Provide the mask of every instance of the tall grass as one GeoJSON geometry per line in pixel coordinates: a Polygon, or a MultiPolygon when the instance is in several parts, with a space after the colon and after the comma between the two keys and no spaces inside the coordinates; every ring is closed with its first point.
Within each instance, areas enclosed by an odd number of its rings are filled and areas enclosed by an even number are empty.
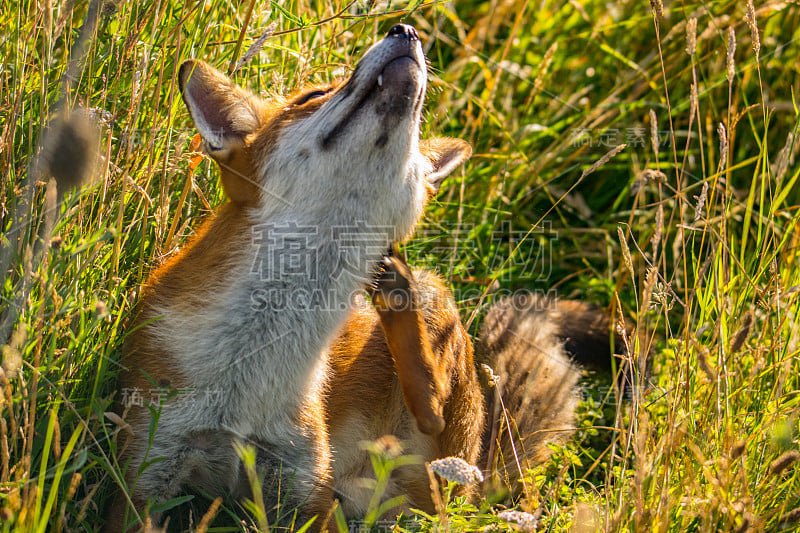
{"type": "MultiPolygon", "coordinates": [[[[4,531],[94,530],[100,528],[103,505],[121,470],[114,460],[113,437],[122,422],[110,412],[125,321],[147,272],[182,244],[195,225],[224,199],[212,164],[194,151],[194,133],[175,86],[176,67],[185,57],[200,57],[226,71],[241,63],[233,79],[262,93],[278,93],[347,73],[366,47],[398,21],[412,22],[422,34],[432,79],[424,131],[469,139],[476,153],[461,176],[452,177],[407,249],[411,263],[436,268],[451,279],[465,319],[475,333],[482,306],[502,292],[524,287],[592,300],[638,323],[647,340],[627,339],[640,355],[650,353],[651,374],[627,401],[605,393],[611,382],[589,375],[575,439],[529,475],[533,490],[515,506],[536,516],[541,530],[730,531],[793,529],[800,521],[798,312],[800,308],[798,117],[800,8],[787,2],[744,3],[543,1],[323,3],[286,2],[66,1],[0,2],[2,69],[0,76],[0,251],[2,372],[0,376],[0,527],[4,531]],[[84,117],[100,124],[98,138],[84,117]]],[[[486,499],[475,507],[457,498],[449,504],[447,522],[452,530],[509,529],[486,499]]],[[[440,516],[406,526],[414,530],[441,528],[440,516]]]]}

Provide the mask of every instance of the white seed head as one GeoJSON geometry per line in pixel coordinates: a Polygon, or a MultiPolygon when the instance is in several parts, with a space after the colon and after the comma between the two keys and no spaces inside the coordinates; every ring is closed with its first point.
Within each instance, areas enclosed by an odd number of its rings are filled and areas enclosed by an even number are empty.
{"type": "Polygon", "coordinates": [[[694,17],[690,17],[687,22],[686,31],[686,36],[687,44],[686,51],[688,55],[692,56],[695,55],[697,39],[696,41],[697,19],[694,17]]]}
{"type": "Polygon", "coordinates": [[[490,366],[486,364],[481,364],[481,368],[486,375],[490,386],[495,386],[499,382],[499,378],[490,366]]]}
{"type": "Polygon", "coordinates": [[[520,530],[528,532],[536,531],[538,525],[538,521],[534,515],[525,512],[512,510],[506,510],[498,514],[499,518],[508,522],[515,523],[520,530]]]}
{"type": "Polygon", "coordinates": [[[751,38],[757,61],[758,61],[760,53],[760,38],[756,20],[756,15],[753,0],[748,0],[746,10],[747,10],[745,20],[751,31],[751,38]]]}
{"type": "Polygon", "coordinates": [[[449,481],[464,485],[468,485],[477,482],[482,482],[484,478],[482,473],[478,467],[471,465],[462,459],[457,457],[449,457],[441,459],[435,460],[430,463],[432,471],[441,477],[449,481]]]}
{"type": "Polygon", "coordinates": [[[735,75],[735,67],[734,58],[736,46],[736,37],[734,27],[728,27],[728,34],[727,57],[726,61],[727,71],[727,79],[729,83],[732,83],[735,75]]]}
{"type": "Polygon", "coordinates": [[[651,143],[653,151],[656,154],[656,158],[658,158],[659,146],[660,141],[658,131],[658,127],[657,118],[656,114],[653,109],[649,109],[649,113],[651,129],[651,143]]]}

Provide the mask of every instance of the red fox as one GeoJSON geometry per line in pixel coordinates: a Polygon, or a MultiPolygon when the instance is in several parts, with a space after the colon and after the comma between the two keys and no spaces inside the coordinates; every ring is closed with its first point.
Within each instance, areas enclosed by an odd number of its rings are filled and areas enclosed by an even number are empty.
{"type": "MultiPolygon", "coordinates": [[[[347,81],[302,90],[285,101],[265,103],[205,63],[191,60],[182,64],[178,76],[182,97],[211,157],[220,165],[222,183],[229,200],[202,228],[186,248],[154,271],[145,284],[123,352],[120,388],[130,430],[118,441],[118,463],[125,468],[126,491],[117,491],[107,516],[107,531],[125,531],[141,521],[150,503],[150,518],[156,526],[161,520],[158,507],[186,490],[235,499],[252,498],[248,477],[234,446],[237,441],[257,448],[256,467],[264,477],[263,495],[271,524],[303,523],[315,517],[315,529],[325,529],[334,506],[330,453],[323,400],[328,373],[328,349],[353,308],[354,297],[369,281],[374,266],[392,242],[406,239],[443,178],[470,156],[471,149],[465,141],[446,138],[419,140],[420,117],[427,83],[426,63],[416,29],[400,23],[366,52],[347,81]],[[141,399],[144,394],[153,405],[158,420],[151,431],[151,411],[141,399]]],[[[442,408],[436,405],[423,415],[428,433],[442,430],[442,408]]]]}
{"type": "MultiPolygon", "coordinates": [[[[263,501],[271,525],[302,524],[314,518],[314,530],[335,529],[330,517],[336,498],[349,518],[362,517],[373,493],[359,480],[372,475],[369,456],[358,444],[390,433],[403,441],[406,452],[429,460],[453,455],[486,469],[500,466],[512,482],[521,470],[547,456],[546,443],[570,433],[579,371],[566,352],[568,347],[584,358],[609,359],[610,320],[581,303],[548,301],[524,294],[495,304],[485,318],[476,355],[449,288],[433,272],[411,271],[390,245],[410,236],[426,204],[447,176],[472,154],[467,142],[449,138],[419,139],[420,115],[427,83],[425,61],[416,31],[401,23],[367,52],[347,81],[303,89],[284,101],[266,102],[232,83],[227,77],[201,61],[185,61],[178,75],[183,99],[211,157],[217,161],[228,200],[181,252],[156,269],[144,285],[123,351],[120,391],[130,429],[118,439],[118,462],[125,470],[125,490],[117,490],[107,514],[106,531],[126,531],[137,526],[147,513],[156,526],[160,523],[159,506],[187,491],[238,500],[254,497],[235,443],[251,444],[256,450],[256,467],[263,479],[263,501]],[[501,413],[494,403],[498,390],[515,425],[514,440],[496,429],[501,413]],[[480,383],[476,364],[488,364],[499,376],[494,389],[480,383]],[[366,304],[364,289],[371,293],[373,305],[366,304]]],[[[422,464],[397,469],[384,497],[405,496],[405,507],[433,510],[428,474],[422,464]]]]}

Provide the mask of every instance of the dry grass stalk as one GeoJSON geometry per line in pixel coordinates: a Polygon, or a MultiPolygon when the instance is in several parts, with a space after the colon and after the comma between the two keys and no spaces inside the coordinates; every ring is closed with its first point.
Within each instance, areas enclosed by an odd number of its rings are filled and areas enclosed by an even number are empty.
{"type": "Polygon", "coordinates": [[[59,14],[57,19],[55,25],[53,33],[53,39],[57,39],[61,34],[65,26],[66,26],[68,17],[71,17],[74,6],[74,0],[68,0],[62,4],[59,9],[59,14]]]}
{"type": "Polygon", "coordinates": [[[55,415],[56,419],[53,428],[52,447],[53,445],[52,451],[55,458],[58,461],[61,457],[61,438],[60,423],[57,415],[55,415]]]}
{"type": "Polygon", "coordinates": [[[448,523],[446,511],[444,503],[442,499],[440,486],[432,469],[430,463],[426,463],[425,466],[428,474],[430,485],[430,489],[434,505],[440,520],[442,526],[446,528],[448,523]]]}
{"type": "Polygon", "coordinates": [[[6,483],[9,477],[10,461],[10,453],[8,441],[8,429],[7,424],[4,418],[0,418],[0,483],[6,483]]]}

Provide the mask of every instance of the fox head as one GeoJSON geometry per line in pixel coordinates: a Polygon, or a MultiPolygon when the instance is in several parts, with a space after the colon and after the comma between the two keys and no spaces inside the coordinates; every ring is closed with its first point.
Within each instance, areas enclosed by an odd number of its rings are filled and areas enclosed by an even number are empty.
{"type": "Polygon", "coordinates": [[[179,82],[182,96],[210,156],[220,165],[223,188],[234,204],[272,217],[285,210],[295,213],[350,213],[361,222],[393,227],[398,241],[410,235],[428,199],[435,194],[444,178],[471,155],[471,148],[465,141],[449,138],[419,139],[419,127],[427,80],[426,63],[415,28],[403,24],[393,27],[387,36],[369,49],[348,79],[325,85],[306,88],[285,99],[275,102],[264,101],[234,84],[228,77],[201,61],[189,60],[180,65],[179,82]]]}

